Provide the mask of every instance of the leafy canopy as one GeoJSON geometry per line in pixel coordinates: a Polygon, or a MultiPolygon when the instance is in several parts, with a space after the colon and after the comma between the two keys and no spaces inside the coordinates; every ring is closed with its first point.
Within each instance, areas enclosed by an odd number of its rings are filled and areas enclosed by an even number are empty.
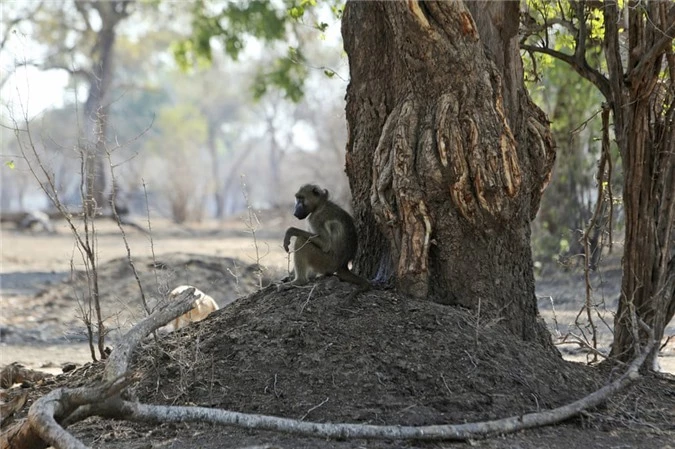
{"type": "MultiPolygon", "coordinates": [[[[185,70],[198,66],[210,65],[212,61],[215,41],[220,44],[225,54],[236,61],[242,56],[248,44],[257,41],[269,49],[278,48],[281,43],[285,43],[286,51],[255,76],[252,89],[254,98],[259,99],[272,88],[281,90],[287,99],[297,102],[302,99],[304,92],[304,84],[308,73],[307,62],[302,50],[302,42],[298,37],[297,26],[301,25],[306,26],[306,22],[313,21],[312,27],[322,33],[328,28],[328,24],[317,19],[317,9],[327,5],[334,16],[340,19],[343,1],[331,0],[318,5],[317,0],[285,0],[281,1],[253,0],[243,2],[199,0],[192,5],[192,35],[174,44],[173,53],[180,67],[185,70]]],[[[329,72],[327,76],[334,75],[329,72]]]]}

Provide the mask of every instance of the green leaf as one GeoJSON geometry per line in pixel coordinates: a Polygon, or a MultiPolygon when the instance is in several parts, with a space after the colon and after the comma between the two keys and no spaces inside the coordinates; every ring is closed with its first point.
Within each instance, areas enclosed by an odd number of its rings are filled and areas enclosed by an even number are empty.
{"type": "Polygon", "coordinates": [[[15,169],[15,162],[12,160],[10,160],[5,162],[5,166],[6,166],[10,169],[15,169]]]}
{"type": "Polygon", "coordinates": [[[292,19],[299,20],[304,14],[305,10],[304,8],[300,6],[295,6],[297,7],[293,7],[288,10],[288,14],[292,19]]]}
{"type": "Polygon", "coordinates": [[[263,73],[257,74],[252,85],[252,90],[254,98],[258,100],[265,95],[270,87],[276,88],[283,92],[286,99],[296,103],[302,99],[304,91],[304,83],[307,76],[307,66],[303,55],[298,48],[293,47],[289,47],[287,56],[276,59],[272,65],[271,69],[263,73]]]}

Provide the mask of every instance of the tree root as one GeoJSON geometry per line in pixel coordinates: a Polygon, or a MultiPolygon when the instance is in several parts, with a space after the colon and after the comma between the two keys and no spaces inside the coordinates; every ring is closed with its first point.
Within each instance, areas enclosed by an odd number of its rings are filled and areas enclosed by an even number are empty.
{"type": "Polygon", "coordinates": [[[653,340],[630,365],[626,372],[619,378],[587,396],[567,405],[545,411],[495,420],[454,425],[404,426],[383,426],[352,424],[315,423],[271,416],[239,413],[225,410],[200,407],[162,406],[128,402],[124,402],[121,410],[122,418],[133,421],[160,422],[202,422],[260,430],[271,430],[298,435],[340,439],[351,438],[397,440],[410,440],[429,441],[433,440],[462,441],[498,434],[505,434],[527,429],[559,423],[606,401],[610,396],[629,385],[640,377],[638,371],[654,345],[653,340]]]}
{"type": "Polygon", "coordinates": [[[42,449],[51,445],[58,449],[77,449],[87,447],[65,430],[62,425],[71,424],[78,421],[72,419],[73,415],[79,419],[89,416],[86,412],[91,404],[105,405],[113,409],[119,400],[119,393],[135,379],[126,374],[133,350],[144,337],[191,309],[196,298],[193,287],[182,293],[179,300],[145,318],[125,334],[110,356],[103,374],[103,384],[94,387],[62,388],[53,391],[36,401],[30,408],[26,419],[10,427],[0,437],[0,449],[42,449]]]}
{"type": "Polygon", "coordinates": [[[4,400],[9,398],[8,396],[2,395],[2,399],[0,399],[0,429],[5,424],[10,421],[11,416],[17,411],[21,410],[25,404],[28,398],[28,390],[22,390],[8,401],[4,400]]]}
{"type": "Polygon", "coordinates": [[[596,391],[572,403],[550,410],[489,421],[453,425],[407,426],[382,426],[349,424],[314,423],[279,417],[241,413],[218,409],[198,407],[150,405],[122,400],[120,393],[135,379],[126,374],[133,350],[143,337],[190,309],[195,298],[190,291],[186,291],[179,302],[174,303],[162,311],[154,313],[130,330],[108,360],[101,386],[69,389],[63,388],[53,391],[40,399],[31,407],[27,420],[4,435],[0,441],[0,449],[30,449],[45,448],[49,443],[58,449],[83,449],[87,447],[65,430],[66,426],[92,415],[126,420],[161,423],[174,422],[202,422],[260,430],[271,430],[303,436],[344,439],[349,438],[399,440],[448,440],[463,441],[559,423],[601,403],[639,378],[639,370],[655,344],[653,336],[637,357],[632,361],[623,375],[596,391]]]}

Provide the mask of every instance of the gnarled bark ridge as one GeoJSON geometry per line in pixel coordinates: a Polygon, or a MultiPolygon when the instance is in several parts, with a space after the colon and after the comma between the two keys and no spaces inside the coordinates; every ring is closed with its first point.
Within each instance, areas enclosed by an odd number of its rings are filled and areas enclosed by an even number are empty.
{"type": "Polygon", "coordinates": [[[481,302],[482,311],[505,318],[510,328],[523,339],[549,339],[538,324],[530,241],[530,223],[538,209],[541,194],[550,177],[555,154],[546,116],[531,102],[523,86],[521,61],[518,46],[518,2],[348,2],[343,21],[343,36],[350,63],[351,79],[347,95],[349,138],[347,149],[347,170],[354,198],[355,215],[361,231],[361,246],[369,248],[357,258],[356,268],[383,282],[394,281],[398,288],[410,294],[474,308],[481,302]]]}

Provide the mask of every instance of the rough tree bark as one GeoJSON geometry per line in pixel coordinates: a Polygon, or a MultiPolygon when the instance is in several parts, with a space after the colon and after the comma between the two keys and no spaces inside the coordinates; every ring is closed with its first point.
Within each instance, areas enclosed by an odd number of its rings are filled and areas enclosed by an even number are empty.
{"type": "MultiPolygon", "coordinates": [[[[628,23],[627,31],[628,45],[626,58],[622,58],[618,24],[624,15],[615,1],[607,1],[604,10],[606,28],[605,37],[606,56],[609,70],[608,97],[613,113],[616,140],[621,153],[625,176],[623,196],[626,218],[626,232],[622,265],[622,293],[615,321],[614,341],[610,355],[626,363],[639,351],[639,343],[647,340],[648,336],[638,328],[632,317],[633,312],[654,330],[657,343],[663,338],[665,328],[675,314],[675,57],[673,53],[673,40],[675,36],[675,4],[665,1],[642,4],[636,1],[629,2],[627,11],[628,23]]],[[[655,368],[659,344],[656,344],[648,358],[647,365],[655,368]]]]}
{"type": "MultiPolygon", "coordinates": [[[[648,338],[632,317],[640,318],[653,330],[657,342],[661,341],[666,326],[675,314],[675,56],[672,48],[675,35],[675,3],[668,1],[627,1],[620,6],[617,1],[610,0],[603,2],[573,1],[571,13],[556,20],[575,38],[575,51],[573,55],[547,47],[548,39],[539,39],[538,33],[552,26],[545,22],[537,32],[537,45],[521,45],[524,50],[547,54],[567,63],[580,75],[592,82],[607,100],[612,112],[614,131],[624,173],[623,199],[626,231],[622,264],[622,291],[614,326],[614,340],[610,356],[624,362],[630,359],[648,338]],[[589,60],[597,60],[597,40],[591,38],[590,13],[599,8],[603,14],[604,34],[602,47],[607,69],[593,67],[589,60]],[[587,49],[593,56],[587,59],[587,49]]],[[[649,354],[648,365],[655,368],[659,344],[649,354]]]]}
{"type": "Polygon", "coordinates": [[[349,131],[346,168],[354,200],[354,212],[360,231],[360,246],[369,249],[358,254],[355,269],[380,282],[393,282],[398,289],[415,296],[480,309],[482,313],[500,317],[517,336],[526,340],[537,340],[548,345],[550,337],[538,320],[530,242],[530,223],[537,211],[542,193],[549,180],[555,153],[546,115],[531,102],[524,87],[518,41],[519,2],[443,2],[409,2],[348,2],[344,12],[342,34],[349,59],[351,80],[347,92],[347,115],[349,131]]]}

